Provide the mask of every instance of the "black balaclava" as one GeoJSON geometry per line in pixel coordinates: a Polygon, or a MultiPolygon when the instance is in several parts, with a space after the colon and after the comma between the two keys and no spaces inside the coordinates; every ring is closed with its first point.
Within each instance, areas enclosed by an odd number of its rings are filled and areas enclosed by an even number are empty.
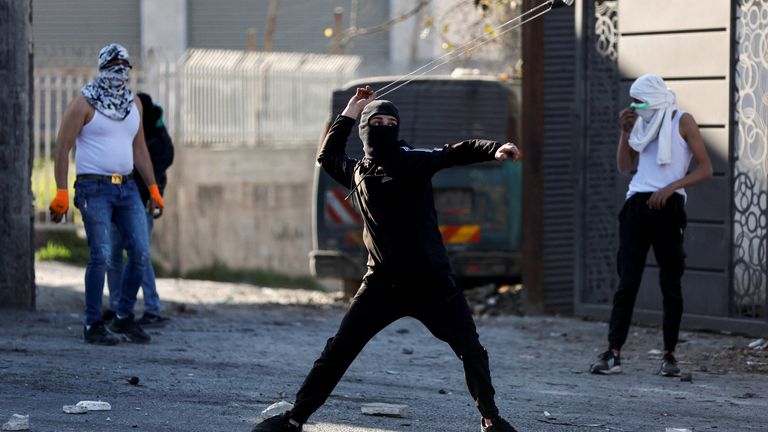
{"type": "Polygon", "coordinates": [[[364,150],[366,157],[374,161],[382,161],[388,159],[395,154],[399,146],[398,134],[399,134],[399,123],[400,119],[398,109],[392,102],[384,100],[378,100],[370,103],[363,109],[359,126],[359,135],[362,141],[364,150]],[[377,115],[389,115],[394,117],[398,120],[398,125],[394,126],[373,126],[369,124],[370,119],[377,115]]]}

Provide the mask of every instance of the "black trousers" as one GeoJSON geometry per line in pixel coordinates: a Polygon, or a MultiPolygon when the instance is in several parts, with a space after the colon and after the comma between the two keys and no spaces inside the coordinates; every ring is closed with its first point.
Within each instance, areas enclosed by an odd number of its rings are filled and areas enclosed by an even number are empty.
{"type": "Polygon", "coordinates": [[[683,235],[687,220],[684,205],[684,197],[676,193],[671,196],[662,209],[652,209],[646,204],[652,193],[636,193],[626,201],[619,215],[620,243],[617,261],[618,274],[620,279],[619,286],[614,298],[608,338],[610,348],[619,349],[625,344],[629,330],[636,298],[649,249],[653,249],[659,269],[659,281],[663,298],[663,322],[664,350],[674,351],[677,343],[683,308],[681,281],[685,266],[685,253],[683,247],[683,235]]]}
{"type": "Polygon", "coordinates": [[[403,300],[403,293],[391,292],[390,287],[368,285],[364,283],[343,319],[335,336],[331,337],[298,392],[291,416],[294,420],[304,423],[326,400],[352,362],[371,338],[391,323],[403,317],[410,316],[422,322],[437,339],[447,342],[463,363],[469,391],[483,417],[493,418],[499,415],[494,400],[494,389],[492,385],[487,352],[481,344],[467,302],[459,292],[448,299],[440,295],[431,295],[425,298],[403,300]]]}

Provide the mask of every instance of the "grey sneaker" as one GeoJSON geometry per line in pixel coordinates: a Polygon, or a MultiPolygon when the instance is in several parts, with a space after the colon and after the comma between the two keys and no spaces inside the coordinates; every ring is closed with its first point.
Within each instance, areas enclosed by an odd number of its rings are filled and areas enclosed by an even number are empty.
{"type": "Polygon", "coordinates": [[[590,372],[594,374],[617,374],[622,372],[621,367],[620,355],[615,355],[613,350],[609,349],[598,357],[598,361],[593,364],[590,369],[590,372]]]}
{"type": "Polygon", "coordinates": [[[251,432],[302,432],[302,425],[296,426],[289,421],[289,412],[284,414],[275,416],[268,418],[255,426],[251,432]]]}
{"type": "Polygon", "coordinates": [[[681,372],[677,361],[672,353],[666,353],[662,358],[662,364],[659,372],[662,376],[673,377],[679,377],[681,374],[681,372]]]}
{"type": "Polygon", "coordinates": [[[488,426],[485,426],[481,418],[481,432],[518,432],[515,428],[510,425],[506,420],[500,417],[492,419],[492,425],[488,426]]]}

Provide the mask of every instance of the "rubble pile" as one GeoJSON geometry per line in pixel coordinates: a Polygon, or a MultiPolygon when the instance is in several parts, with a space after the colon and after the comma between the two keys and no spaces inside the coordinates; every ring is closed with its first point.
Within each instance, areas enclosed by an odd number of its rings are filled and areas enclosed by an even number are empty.
{"type": "Polygon", "coordinates": [[[520,315],[524,315],[525,305],[524,290],[522,284],[506,285],[499,285],[491,283],[467,289],[463,292],[473,314],[476,316],[520,315]]]}

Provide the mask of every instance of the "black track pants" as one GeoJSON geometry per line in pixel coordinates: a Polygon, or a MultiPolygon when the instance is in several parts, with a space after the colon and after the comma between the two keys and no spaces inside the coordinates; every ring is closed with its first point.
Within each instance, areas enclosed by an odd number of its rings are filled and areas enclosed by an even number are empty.
{"type": "Polygon", "coordinates": [[[347,369],[369,340],[388,325],[403,317],[410,316],[422,322],[434,336],[448,344],[463,362],[467,384],[471,395],[483,417],[494,418],[499,414],[494,401],[494,391],[491,381],[487,352],[480,343],[474,322],[466,301],[460,293],[447,300],[438,296],[432,300],[404,303],[397,302],[394,295],[386,293],[378,287],[364,286],[355,297],[336,334],[328,340],[325,348],[315,363],[297,394],[295,405],[291,413],[292,419],[304,423],[325,402],[347,369]]]}
{"type": "Polygon", "coordinates": [[[626,201],[619,215],[620,231],[620,245],[617,260],[618,273],[620,279],[619,286],[614,298],[608,339],[610,348],[620,349],[626,341],[648,251],[652,246],[659,269],[659,281],[663,298],[663,322],[664,350],[674,351],[677,343],[683,308],[681,280],[685,267],[685,253],[683,247],[683,233],[687,222],[683,197],[676,193],[671,196],[663,208],[656,210],[648,207],[647,202],[652,193],[636,193],[626,201]]]}

